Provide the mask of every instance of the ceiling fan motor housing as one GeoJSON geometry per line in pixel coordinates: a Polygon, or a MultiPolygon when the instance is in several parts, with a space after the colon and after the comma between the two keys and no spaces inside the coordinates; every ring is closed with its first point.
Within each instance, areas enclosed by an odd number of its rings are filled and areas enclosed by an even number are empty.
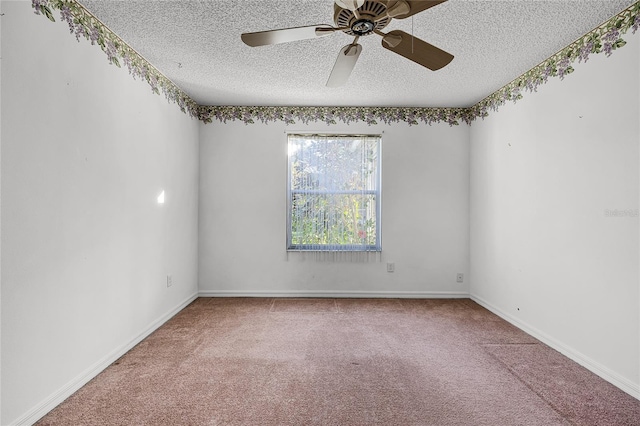
{"type": "Polygon", "coordinates": [[[381,30],[386,27],[392,18],[386,15],[388,1],[382,0],[366,0],[362,6],[357,9],[358,18],[353,11],[339,7],[338,5],[334,3],[334,21],[337,26],[341,28],[348,27],[344,32],[353,36],[364,36],[372,34],[376,30],[381,30]],[[375,21],[380,16],[386,16],[376,22],[375,21]]]}

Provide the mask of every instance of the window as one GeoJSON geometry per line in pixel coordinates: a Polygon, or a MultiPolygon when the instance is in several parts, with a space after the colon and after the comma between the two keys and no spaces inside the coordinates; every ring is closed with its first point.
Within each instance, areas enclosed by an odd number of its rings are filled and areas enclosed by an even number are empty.
{"type": "Polygon", "coordinates": [[[380,147],[381,137],[377,135],[307,135],[289,134],[288,139],[289,156],[288,167],[288,221],[287,244],[288,250],[334,251],[381,251],[380,226],[380,147]]]}

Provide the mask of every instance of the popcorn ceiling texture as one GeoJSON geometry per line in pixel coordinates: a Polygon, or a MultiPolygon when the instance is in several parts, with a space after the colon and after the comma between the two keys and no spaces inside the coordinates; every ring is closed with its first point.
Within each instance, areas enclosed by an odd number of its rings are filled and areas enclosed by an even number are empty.
{"type": "Polygon", "coordinates": [[[81,0],[82,4],[113,31],[201,105],[340,106],[470,107],[635,2],[631,0],[451,0],[405,20],[393,20],[385,30],[401,29],[456,55],[453,62],[435,73],[382,48],[379,37],[374,35],[361,38],[363,52],[347,84],[340,88],[326,88],[325,84],[340,48],[354,39],[341,33],[318,39],[254,48],[244,45],[240,39],[240,33],[319,24],[333,24],[333,0],[245,0],[153,1],[81,0]]]}

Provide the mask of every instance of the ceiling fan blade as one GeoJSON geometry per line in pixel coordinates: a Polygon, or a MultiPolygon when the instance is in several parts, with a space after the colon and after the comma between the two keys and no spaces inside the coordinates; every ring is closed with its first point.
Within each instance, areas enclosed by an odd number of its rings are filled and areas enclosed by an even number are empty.
{"type": "MultiPolygon", "coordinates": [[[[448,0],[404,0],[410,6],[410,11],[406,14],[393,17],[399,19],[404,19],[437,5],[445,2],[448,0]]],[[[390,3],[389,8],[391,8],[394,6],[390,3]]]]}
{"type": "Polygon", "coordinates": [[[383,47],[434,71],[444,67],[452,61],[455,56],[407,33],[399,30],[394,30],[384,36],[382,42],[383,47]]]}
{"type": "Polygon", "coordinates": [[[301,40],[311,39],[325,36],[339,30],[327,25],[316,25],[310,26],[273,30],[249,33],[243,33],[241,36],[242,41],[249,46],[253,47],[277,44],[301,40]]]}
{"type": "Polygon", "coordinates": [[[326,84],[327,87],[338,87],[344,84],[348,79],[355,65],[362,50],[362,46],[358,44],[351,44],[343,47],[340,51],[333,68],[330,76],[326,84]]]}

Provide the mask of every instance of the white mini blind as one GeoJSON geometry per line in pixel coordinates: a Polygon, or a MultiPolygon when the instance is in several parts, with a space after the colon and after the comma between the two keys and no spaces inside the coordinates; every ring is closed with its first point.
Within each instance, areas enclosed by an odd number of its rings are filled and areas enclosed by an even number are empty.
{"type": "Polygon", "coordinates": [[[291,251],[358,252],[375,252],[381,250],[380,226],[380,151],[381,135],[318,135],[288,134],[289,157],[288,166],[288,216],[287,249],[291,251]]]}

